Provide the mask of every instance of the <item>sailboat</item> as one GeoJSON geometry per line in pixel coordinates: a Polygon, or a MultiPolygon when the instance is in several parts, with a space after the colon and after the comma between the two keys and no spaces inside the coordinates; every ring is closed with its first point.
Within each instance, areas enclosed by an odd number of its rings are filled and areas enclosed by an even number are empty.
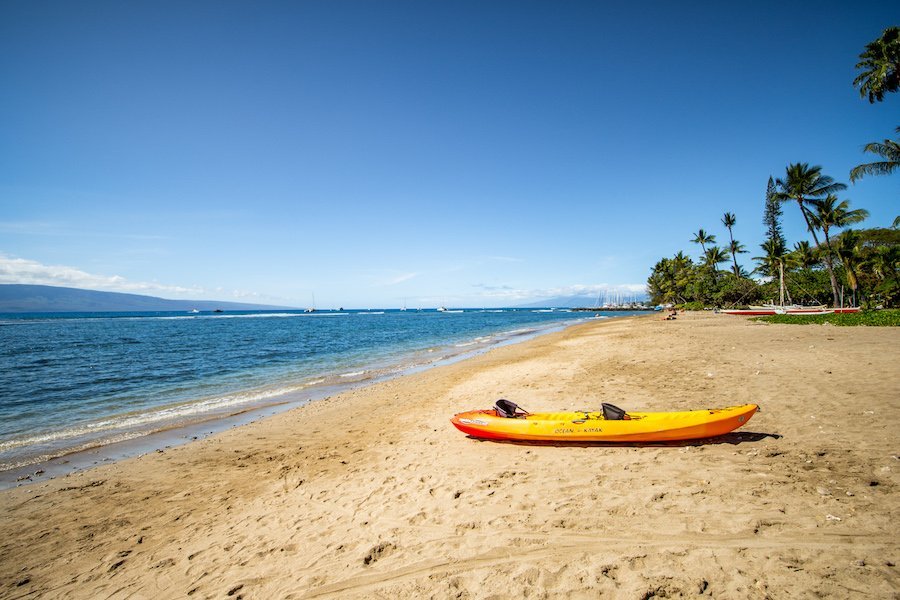
{"type": "Polygon", "coordinates": [[[316,311],[315,304],[316,306],[314,293],[312,293],[312,305],[304,310],[304,313],[312,313],[316,311]]]}

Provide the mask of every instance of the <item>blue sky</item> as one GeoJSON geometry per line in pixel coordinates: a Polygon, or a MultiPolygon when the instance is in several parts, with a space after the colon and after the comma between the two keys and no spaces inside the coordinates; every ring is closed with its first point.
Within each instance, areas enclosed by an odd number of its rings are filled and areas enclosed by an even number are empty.
{"type": "MultiPolygon", "coordinates": [[[[900,121],[900,93],[872,106],[851,86],[859,53],[888,26],[900,24],[900,5],[882,2],[635,3],[573,2],[3,2],[0,6],[0,274],[2,283],[43,283],[185,298],[254,301],[284,305],[329,307],[510,305],[563,293],[642,288],[654,262],[679,250],[699,254],[690,239],[700,226],[725,240],[722,213],[736,213],[735,236],[755,254],[763,238],[762,211],[767,178],[781,176],[790,162],[810,162],[844,183],[852,166],[867,161],[862,145],[892,136],[900,121]]],[[[861,179],[842,195],[869,212],[868,226],[888,226],[900,210],[900,176],[861,179]]],[[[784,227],[790,243],[807,238],[797,207],[785,206],[784,227]]]]}

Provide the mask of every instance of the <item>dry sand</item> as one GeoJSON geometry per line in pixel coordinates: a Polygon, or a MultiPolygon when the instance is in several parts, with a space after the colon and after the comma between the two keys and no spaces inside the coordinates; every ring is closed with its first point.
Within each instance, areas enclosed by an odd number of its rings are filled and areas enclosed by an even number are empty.
{"type": "Polygon", "coordinates": [[[0,598],[608,598],[695,597],[732,598],[900,598],[900,502],[897,495],[900,418],[900,329],[768,325],[722,315],[688,314],[666,322],[656,316],[589,323],[454,364],[363,388],[187,445],[0,493],[0,598]],[[485,408],[504,396],[534,411],[598,407],[602,399],[632,410],[690,409],[756,402],[763,408],[742,430],[710,442],[643,446],[514,444],[476,441],[453,429],[447,417],[464,409],[485,408]]]}

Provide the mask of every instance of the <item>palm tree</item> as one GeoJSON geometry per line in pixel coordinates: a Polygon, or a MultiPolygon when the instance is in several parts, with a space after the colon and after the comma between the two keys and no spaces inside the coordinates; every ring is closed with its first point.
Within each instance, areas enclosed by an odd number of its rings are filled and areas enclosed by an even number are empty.
{"type": "Polygon", "coordinates": [[[726,261],[730,258],[728,251],[717,246],[712,246],[704,252],[704,261],[711,272],[715,275],[717,274],[719,264],[726,261]]]}
{"type": "Polygon", "coordinates": [[[745,270],[736,262],[736,255],[742,253],[748,253],[743,244],[736,240],[732,240],[730,244],[729,251],[734,260],[733,273],[739,277],[744,276],[745,270]]]}
{"type": "Polygon", "coordinates": [[[858,56],[862,60],[855,66],[863,71],[853,80],[853,85],[859,89],[862,98],[868,97],[869,102],[882,101],[886,92],[896,92],[900,86],[900,28],[894,26],[886,28],[881,37],[867,44],[865,51],[858,56]]]}
{"type": "Polygon", "coordinates": [[[694,237],[691,242],[700,244],[704,255],[706,254],[706,243],[715,243],[715,236],[707,233],[701,228],[694,237]]]}
{"type": "Polygon", "coordinates": [[[857,292],[859,285],[858,275],[862,261],[862,250],[860,244],[860,237],[854,230],[849,229],[840,236],[840,242],[837,248],[837,253],[844,267],[848,282],[852,290],[852,298],[853,306],[857,306],[857,292]]]}
{"type": "Polygon", "coordinates": [[[824,199],[810,201],[815,211],[811,215],[811,219],[814,226],[823,231],[828,251],[833,252],[829,231],[833,227],[842,228],[852,224],[856,224],[868,218],[869,214],[865,209],[849,209],[849,199],[838,202],[838,198],[834,194],[829,194],[824,199]]]}
{"type": "Polygon", "coordinates": [[[729,231],[730,233],[732,228],[736,223],[736,219],[733,213],[726,212],[722,218],[722,222],[729,231]]]}
{"type": "Polygon", "coordinates": [[[793,263],[802,268],[809,268],[814,266],[820,262],[814,250],[806,240],[795,243],[794,250],[790,253],[790,257],[793,263]]]}
{"type": "Polygon", "coordinates": [[[878,280],[882,281],[892,278],[896,279],[898,275],[898,267],[900,267],[900,247],[896,246],[879,246],[867,261],[867,266],[878,280]]]}
{"type": "MultiPolygon", "coordinates": [[[[792,200],[796,201],[817,246],[820,246],[812,219],[812,214],[808,206],[812,200],[823,197],[846,188],[845,184],[836,182],[830,177],[821,173],[821,166],[810,167],[807,163],[794,163],[787,166],[785,180],[777,179],[775,197],[778,201],[783,202],[792,200]]],[[[839,300],[837,282],[829,252],[826,256],[826,266],[828,270],[832,288],[834,305],[837,306],[839,300]]]]}
{"type": "Polygon", "coordinates": [[[655,266],[648,280],[648,287],[651,297],[656,302],[678,302],[683,303],[687,301],[686,293],[691,280],[692,260],[679,251],[673,258],[663,258],[655,266]]]}
{"type": "Polygon", "coordinates": [[[670,301],[675,297],[674,278],[671,274],[671,260],[667,258],[662,258],[654,267],[647,281],[648,291],[652,301],[660,303],[670,301]]]}
{"type": "Polygon", "coordinates": [[[763,255],[751,258],[761,264],[754,270],[762,275],[771,276],[776,275],[779,271],[779,265],[782,264],[786,256],[783,249],[776,239],[769,239],[760,246],[764,253],[763,255]]]}
{"type": "Polygon", "coordinates": [[[745,252],[742,246],[738,243],[736,243],[733,237],[733,227],[736,223],[736,219],[733,213],[725,212],[722,221],[729,233],[731,255],[734,263],[733,268],[733,272],[740,277],[740,268],[737,262],[736,257],[738,253],[745,252]]]}
{"type": "Polygon", "coordinates": [[[779,278],[780,304],[784,306],[784,296],[787,292],[788,302],[792,302],[791,298],[784,285],[783,278],[783,270],[786,257],[784,250],[778,239],[771,238],[759,246],[763,249],[765,255],[752,258],[760,263],[760,266],[755,270],[765,275],[774,276],[778,275],[779,278]]]}
{"type": "MultiPolygon", "coordinates": [[[[886,175],[891,173],[900,167],[900,143],[894,140],[886,139],[881,142],[873,142],[864,146],[863,151],[877,155],[886,160],[877,162],[862,164],[855,167],[850,171],[850,181],[854,182],[866,175],[886,175]]],[[[900,134],[900,126],[895,130],[900,134]]]]}

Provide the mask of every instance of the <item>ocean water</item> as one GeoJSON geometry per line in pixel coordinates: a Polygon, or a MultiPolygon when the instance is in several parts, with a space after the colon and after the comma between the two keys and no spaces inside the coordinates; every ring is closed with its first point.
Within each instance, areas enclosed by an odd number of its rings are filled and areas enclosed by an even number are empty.
{"type": "MultiPolygon", "coordinates": [[[[0,471],[10,470],[74,452],[216,418],[257,407],[315,396],[317,390],[345,387],[421,367],[461,354],[583,320],[595,313],[505,309],[440,313],[436,311],[248,312],[204,313],[120,313],[0,314],[0,471]]],[[[628,313],[602,313],[610,317],[628,313]]]]}

